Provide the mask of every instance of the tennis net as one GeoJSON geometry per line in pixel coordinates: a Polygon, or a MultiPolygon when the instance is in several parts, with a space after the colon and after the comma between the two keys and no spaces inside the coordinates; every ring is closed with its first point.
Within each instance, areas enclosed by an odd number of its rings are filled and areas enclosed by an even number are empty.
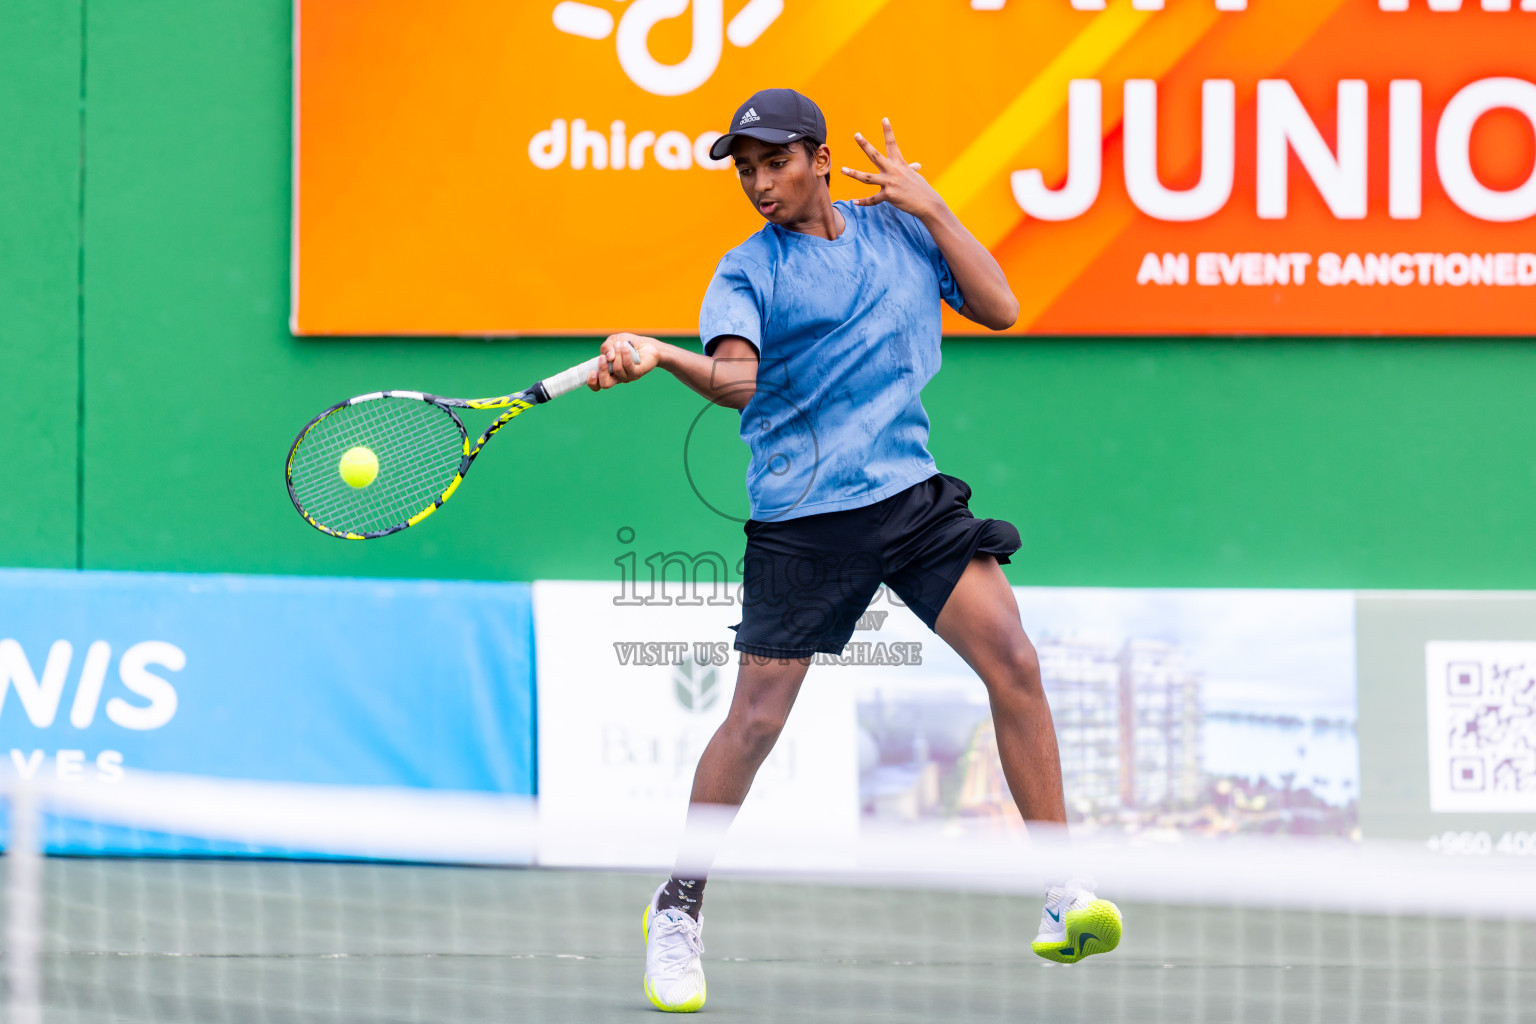
{"type": "MultiPolygon", "coordinates": [[[[937,828],[865,825],[852,845],[815,864],[803,835],[756,857],[796,868],[715,871],[707,890],[705,934],[710,1016],[721,1020],[1018,1021],[1526,1021],[1536,1007],[1536,877],[1530,857],[1449,857],[1414,846],[1330,839],[1108,840],[1066,845],[952,823],[937,828]],[[1044,885],[1069,869],[1091,871],[1124,912],[1125,936],[1118,950],[1066,968],[1031,954],[1044,885]]],[[[10,1022],[238,1022],[615,1021],[651,1012],[641,992],[640,913],[660,876],[655,872],[536,867],[547,828],[530,802],[483,795],[265,785],[139,775],[113,787],[11,786],[5,864],[7,1009],[10,1022]],[[116,856],[63,856],[46,852],[82,846],[85,838],[116,856]]],[[[633,840],[629,821],[610,838],[619,846],[633,840]]]]}

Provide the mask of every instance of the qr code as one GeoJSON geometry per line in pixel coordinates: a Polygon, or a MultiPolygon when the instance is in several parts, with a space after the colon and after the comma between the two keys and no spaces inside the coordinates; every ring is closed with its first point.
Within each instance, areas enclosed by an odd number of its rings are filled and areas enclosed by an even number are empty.
{"type": "Polygon", "coordinates": [[[1426,645],[1431,808],[1435,812],[1536,812],[1536,643],[1496,643],[1432,642],[1426,645]]]}

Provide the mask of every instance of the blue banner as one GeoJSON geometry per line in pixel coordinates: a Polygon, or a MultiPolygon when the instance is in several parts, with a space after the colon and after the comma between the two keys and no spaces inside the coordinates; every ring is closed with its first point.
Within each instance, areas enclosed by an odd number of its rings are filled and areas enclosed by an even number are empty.
{"type": "Polygon", "coordinates": [[[282,782],[392,786],[519,794],[534,793],[533,676],[531,594],[526,584],[0,570],[0,754],[20,777],[108,784],[136,770],[282,782]]]}

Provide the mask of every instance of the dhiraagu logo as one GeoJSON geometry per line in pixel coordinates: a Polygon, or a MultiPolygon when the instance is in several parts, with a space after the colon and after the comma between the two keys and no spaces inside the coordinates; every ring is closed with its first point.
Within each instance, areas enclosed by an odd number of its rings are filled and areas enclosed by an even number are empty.
{"type": "Polygon", "coordinates": [[[726,40],[739,49],[753,45],[784,11],[784,0],[749,0],[726,25],[722,0],[630,0],[617,22],[610,6],[565,0],[554,7],[552,19],[557,30],[588,39],[603,40],[615,35],[617,56],[621,67],[635,85],[657,96],[680,96],[704,86],[720,64],[726,40]],[[688,55],[678,64],[662,64],[651,54],[648,40],[652,29],[663,20],[689,15],[691,7],[692,46],[688,55]]]}
{"type": "MultiPolygon", "coordinates": [[[[89,644],[82,661],[67,718],[67,727],[80,732],[93,726],[100,711],[113,726],[132,731],[152,731],[167,725],[176,714],[179,699],[174,686],[160,673],[181,671],[188,661],[182,649],[168,642],[151,640],[135,644],[123,651],[117,663],[117,679],[130,697],[112,695],[103,701],[113,654],[112,646],[102,639],[89,644]]],[[[0,639],[0,725],[20,712],[36,730],[53,730],[62,707],[75,649],[67,639],[53,642],[38,672],[24,647],[15,638],[0,639]]],[[[91,778],[112,783],[123,778],[122,753],[105,749],[92,756],[93,771],[86,768],[87,752],[79,749],[59,749],[53,753],[53,770],[63,782],[91,778]]],[[[46,750],[13,748],[9,751],[13,768],[22,779],[36,778],[48,757],[46,750]]]]}

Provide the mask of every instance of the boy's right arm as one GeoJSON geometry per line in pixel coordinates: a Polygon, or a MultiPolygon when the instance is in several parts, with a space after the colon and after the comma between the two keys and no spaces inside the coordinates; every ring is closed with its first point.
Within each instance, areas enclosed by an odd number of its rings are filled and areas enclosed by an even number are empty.
{"type": "Polygon", "coordinates": [[[743,338],[729,337],[718,338],[713,355],[707,355],[654,339],[630,334],[616,334],[603,341],[602,348],[603,359],[586,383],[594,392],[636,380],[659,366],[669,372],[691,389],[716,404],[733,409],[743,409],[755,392],[758,355],[754,346],[743,338]],[[638,365],[630,353],[630,344],[639,358],[638,365]]]}

